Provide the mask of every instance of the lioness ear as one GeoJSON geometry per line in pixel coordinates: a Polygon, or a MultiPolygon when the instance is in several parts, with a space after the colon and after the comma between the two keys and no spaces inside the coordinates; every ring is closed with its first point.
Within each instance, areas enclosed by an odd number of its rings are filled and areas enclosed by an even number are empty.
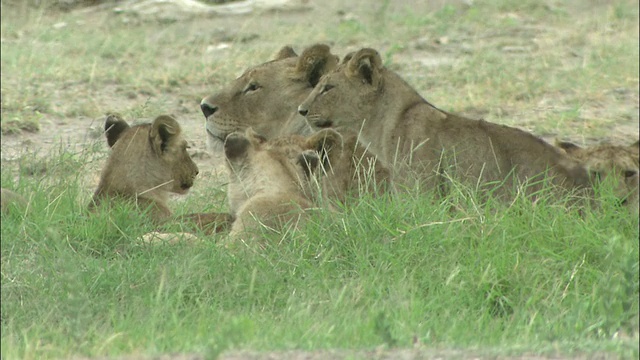
{"type": "Polygon", "coordinates": [[[347,63],[346,74],[349,76],[362,78],[362,80],[371,85],[376,86],[378,85],[382,68],[382,61],[380,55],[376,50],[369,48],[363,48],[355,53],[347,63]]]}
{"type": "Polygon", "coordinates": [[[178,123],[173,117],[166,115],[159,116],[153,121],[149,137],[155,149],[160,153],[165,152],[171,140],[181,132],[181,129],[178,123]]]}
{"type": "Polygon", "coordinates": [[[561,149],[565,150],[567,154],[572,154],[578,151],[582,150],[583,149],[579,146],[573,143],[569,142],[557,141],[556,139],[556,143],[555,145],[561,149]]]}
{"type": "Polygon", "coordinates": [[[286,46],[282,47],[278,52],[275,57],[274,60],[280,60],[292,57],[296,57],[298,56],[291,46],[286,46]]]}
{"type": "Polygon", "coordinates": [[[314,87],[319,81],[322,76],[337,67],[339,59],[336,55],[331,54],[329,46],[324,44],[316,44],[304,50],[298,60],[296,67],[296,71],[303,76],[304,80],[309,82],[310,86],[314,87]]]}
{"type": "Polygon", "coordinates": [[[126,121],[121,118],[119,114],[108,114],[105,123],[105,134],[109,147],[113,147],[113,146],[125,130],[126,130],[130,127],[126,121]]]}

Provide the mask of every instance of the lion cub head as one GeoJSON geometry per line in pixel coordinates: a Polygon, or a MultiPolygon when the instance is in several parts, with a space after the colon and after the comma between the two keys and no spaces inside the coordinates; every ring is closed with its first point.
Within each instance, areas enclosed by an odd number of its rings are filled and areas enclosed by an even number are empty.
{"type": "Polygon", "coordinates": [[[237,131],[241,132],[250,127],[269,140],[283,134],[302,134],[309,133],[310,129],[304,118],[297,115],[296,110],[298,105],[312,90],[319,80],[321,76],[337,66],[338,57],[331,54],[328,45],[317,44],[305,49],[299,57],[290,47],[282,48],[274,60],[258,65],[247,70],[238,78],[218,92],[204,98],[201,102],[201,108],[206,120],[206,130],[209,147],[216,151],[221,147],[228,134],[237,131]]]}
{"type": "Polygon", "coordinates": [[[391,170],[378,159],[375,155],[359,141],[357,135],[350,133],[343,135],[332,129],[322,129],[306,138],[303,148],[315,150],[319,155],[321,159],[322,170],[319,181],[322,187],[324,196],[329,200],[344,203],[365,193],[379,195],[391,189],[391,170]]]}
{"type": "Polygon", "coordinates": [[[108,144],[111,148],[111,153],[102,172],[99,184],[89,208],[94,207],[107,198],[116,197],[135,200],[138,205],[151,208],[153,220],[160,221],[167,218],[172,214],[167,205],[168,193],[184,194],[191,188],[198,173],[198,168],[187,152],[188,144],[181,134],[181,129],[178,123],[173,117],[165,115],[159,116],[150,124],[130,125],[117,115],[108,115],[105,124],[105,133],[108,144]]]}
{"type": "Polygon", "coordinates": [[[557,142],[556,145],[565,151],[568,155],[582,163],[589,171],[591,174],[595,175],[594,180],[601,182],[610,181],[614,184],[615,194],[620,200],[622,204],[634,211],[638,212],[639,158],[640,141],[627,146],[622,145],[602,144],[584,148],[570,142],[557,142]]]}
{"type": "Polygon", "coordinates": [[[298,223],[304,210],[313,207],[313,197],[311,175],[315,170],[320,160],[314,151],[306,151],[300,146],[302,138],[294,137],[269,142],[262,136],[257,134],[251,127],[242,132],[235,132],[228,135],[224,144],[224,152],[230,176],[228,194],[230,210],[236,217],[231,232],[232,238],[244,233],[255,230],[261,227],[278,230],[288,223],[298,223]]]}

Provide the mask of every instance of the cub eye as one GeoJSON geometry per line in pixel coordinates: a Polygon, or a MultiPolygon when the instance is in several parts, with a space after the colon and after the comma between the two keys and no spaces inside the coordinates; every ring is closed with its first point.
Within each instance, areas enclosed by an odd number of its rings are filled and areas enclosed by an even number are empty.
{"type": "Polygon", "coordinates": [[[261,88],[261,86],[256,83],[251,82],[253,83],[248,84],[244,90],[242,91],[245,93],[252,92],[257,90],[261,88]]]}
{"type": "Polygon", "coordinates": [[[636,176],[638,173],[638,171],[634,170],[627,170],[623,172],[625,173],[624,174],[625,178],[630,178],[636,176]]]}
{"type": "Polygon", "coordinates": [[[323,94],[334,88],[334,85],[327,84],[325,85],[324,85],[321,91],[321,94],[323,94]]]}

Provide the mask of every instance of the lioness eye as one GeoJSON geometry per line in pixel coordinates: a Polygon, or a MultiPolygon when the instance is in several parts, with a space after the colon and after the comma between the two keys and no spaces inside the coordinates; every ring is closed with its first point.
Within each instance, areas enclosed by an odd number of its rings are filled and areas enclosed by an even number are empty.
{"type": "Polygon", "coordinates": [[[334,87],[335,86],[328,84],[324,86],[321,92],[321,94],[323,94],[334,88],[334,87]]]}
{"type": "Polygon", "coordinates": [[[638,171],[632,170],[626,170],[624,173],[625,178],[627,178],[634,177],[637,173],[638,175],[638,171]]]}
{"type": "Polygon", "coordinates": [[[255,83],[251,83],[249,84],[248,84],[244,91],[246,93],[250,92],[255,91],[261,88],[261,86],[255,83]]]}

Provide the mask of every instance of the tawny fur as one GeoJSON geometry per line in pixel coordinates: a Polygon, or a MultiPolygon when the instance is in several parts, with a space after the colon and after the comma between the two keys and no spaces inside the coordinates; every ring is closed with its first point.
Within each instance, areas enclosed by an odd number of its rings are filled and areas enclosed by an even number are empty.
{"type": "Polygon", "coordinates": [[[590,173],[593,180],[600,182],[612,182],[616,196],[620,201],[624,205],[630,210],[634,212],[638,212],[639,190],[639,147],[640,142],[637,141],[630,145],[618,145],[605,143],[588,147],[581,147],[573,143],[557,141],[556,145],[563,150],[571,157],[577,160],[585,166],[590,173]]]}
{"type": "MultiPolygon", "coordinates": [[[[309,136],[314,133],[304,118],[297,113],[297,106],[312,90],[322,76],[337,66],[339,58],[331,53],[328,45],[318,44],[308,47],[299,57],[291,47],[285,46],[277,54],[273,60],[248,69],[237,79],[217,93],[203,99],[201,105],[207,118],[206,128],[209,145],[214,151],[220,146],[228,134],[235,131],[242,132],[249,127],[269,141],[270,146],[292,149],[290,145],[280,146],[288,142],[297,142],[293,156],[297,156],[301,146],[307,141],[302,135],[309,136]]],[[[355,195],[357,191],[377,191],[386,187],[390,182],[389,172],[365,147],[358,143],[356,136],[345,136],[345,147],[331,152],[333,166],[325,169],[328,175],[321,180],[330,200],[345,201],[348,194],[355,195]],[[377,186],[377,181],[383,185],[377,186]]]]}
{"type": "Polygon", "coordinates": [[[298,139],[294,138],[269,144],[265,139],[257,134],[250,128],[242,132],[236,132],[229,135],[224,144],[225,156],[229,171],[230,181],[228,187],[229,208],[236,218],[232,226],[230,239],[253,238],[260,228],[281,231],[286,224],[295,226],[303,218],[305,210],[315,207],[311,187],[310,178],[305,169],[314,170],[318,160],[315,153],[306,152],[299,146],[298,139]]]}
{"type": "Polygon", "coordinates": [[[210,150],[219,151],[227,135],[233,132],[242,131],[250,127],[255,131],[268,139],[287,134],[308,134],[312,132],[305,119],[297,114],[297,106],[311,91],[323,74],[336,67],[339,59],[331,53],[328,45],[318,44],[305,49],[299,56],[288,46],[282,48],[273,60],[253,67],[247,70],[238,78],[216,93],[204,98],[200,104],[206,119],[206,132],[210,150]]]}
{"type": "MultiPolygon", "coordinates": [[[[174,118],[166,115],[158,116],[152,123],[131,126],[118,115],[108,115],[105,124],[105,133],[108,144],[112,149],[101,175],[99,184],[89,205],[90,211],[104,203],[121,200],[133,202],[142,210],[148,210],[151,219],[158,225],[165,223],[173,216],[168,204],[169,193],[184,194],[193,186],[198,169],[187,151],[188,145],[182,135],[180,126],[174,118]]],[[[228,214],[212,214],[192,214],[184,217],[202,227],[212,226],[217,228],[232,220],[228,214]]]]}
{"type": "MultiPolygon", "coordinates": [[[[527,132],[518,129],[481,120],[473,120],[443,111],[430,104],[398,75],[384,67],[377,51],[365,48],[347,56],[335,70],[325,75],[299,107],[300,114],[305,115],[310,123],[317,128],[331,127],[341,132],[348,131],[359,134],[360,141],[383,162],[393,168],[395,182],[413,188],[416,180],[427,189],[446,194],[449,190],[450,178],[474,188],[494,188],[499,184],[530,183],[533,178],[540,179],[542,174],[547,173],[552,176],[552,183],[568,190],[588,188],[589,180],[586,170],[576,161],[570,158],[553,146],[527,132]]],[[[513,192],[512,186],[502,186],[492,194],[512,196],[513,192]]],[[[543,185],[539,184],[525,188],[528,194],[535,193],[543,185]]]]}

